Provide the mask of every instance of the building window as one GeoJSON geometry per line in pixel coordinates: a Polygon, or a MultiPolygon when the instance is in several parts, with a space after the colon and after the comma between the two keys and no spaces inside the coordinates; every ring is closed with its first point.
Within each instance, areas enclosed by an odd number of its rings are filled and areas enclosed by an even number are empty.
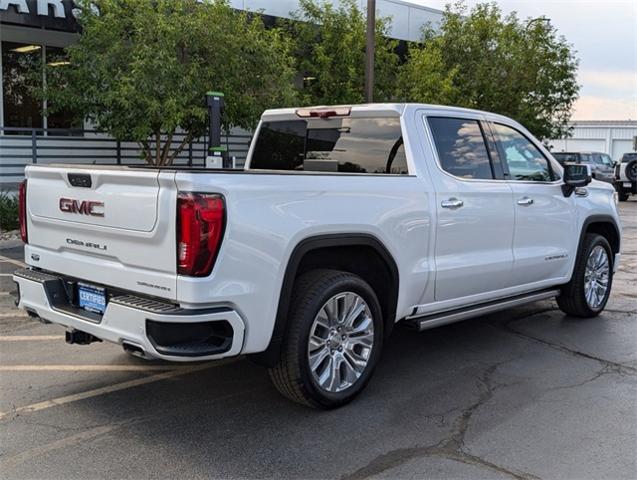
{"type": "MultiPolygon", "coordinates": [[[[44,62],[51,68],[65,68],[69,63],[63,48],[46,46],[35,44],[26,44],[3,41],[1,45],[2,55],[2,82],[3,110],[5,133],[11,135],[28,134],[32,132],[11,129],[54,129],[46,133],[52,135],[66,135],[79,132],[69,132],[68,129],[82,129],[82,119],[68,110],[51,114],[46,119],[43,115],[43,105],[35,92],[42,84],[45,75],[43,67],[44,62]]],[[[43,134],[44,130],[39,130],[37,134],[43,134]]]]}
{"type": "MultiPolygon", "coordinates": [[[[33,88],[41,87],[42,78],[41,71],[42,46],[7,42],[2,42],[2,84],[4,123],[4,127],[25,128],[43,128],[43,122],[41,104],[34,96],[32,92],[33,88]]],[[[19,132],[8,130],[6,134],[15,134],[19,132]]]]}
{"type": "MultiPolygon", "coordinates": [[[[82,129],[82,119],[78,117],[75,113],[69,110],[65,110],[50,114],[47,116],[47,129],[52,130],[48,133],[51,135],[69,134],[72,132],[65,132],[56,129],[73,129],[78,130],[82,129]]],[[[68,57],[62,48],[56,47],[52,47],[46,46],[45,53],[47,67],[57,69],[66,68],[69,64],[68,57]]],[[[48,107],[51,108],[53,106],[49,103],[48,107]]]]}

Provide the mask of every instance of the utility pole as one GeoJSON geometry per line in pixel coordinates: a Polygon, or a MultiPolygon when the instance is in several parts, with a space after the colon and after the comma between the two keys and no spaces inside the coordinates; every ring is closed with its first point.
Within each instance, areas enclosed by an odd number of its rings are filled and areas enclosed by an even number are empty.
{"type": "Polygon", "coordinates": [[[375,22],[376,4],[375,0],[367,0],[367,28],[366,51],[365,76],[365,94],[366,102],[369,103],[373,102],[374,78],[375,39],[375,22]]]}

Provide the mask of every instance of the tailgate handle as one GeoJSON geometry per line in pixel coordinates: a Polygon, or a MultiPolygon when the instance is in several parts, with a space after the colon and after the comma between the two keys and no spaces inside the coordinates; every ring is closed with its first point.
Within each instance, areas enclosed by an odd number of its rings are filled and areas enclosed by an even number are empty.
{"type": "Polygon", "coordinates": [[[91,176],[88,174],[68,173],[68,180],[72,186],[76,187],[91,188],[92,184],[91,176]]]}

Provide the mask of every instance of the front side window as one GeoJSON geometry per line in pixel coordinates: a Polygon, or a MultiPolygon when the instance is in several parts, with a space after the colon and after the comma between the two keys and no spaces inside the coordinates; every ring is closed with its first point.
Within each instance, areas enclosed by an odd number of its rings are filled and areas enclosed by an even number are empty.
{"type": "Polygon", "coordinates": [[[490,179],[494,178],[484,137],[480,126],[477,120],[442,117],[429,117],[428,122],[431,129],[441,166],[445,171],[457,177],[468,179],[490,179]]]}
{"type": "Polygon", "coordinates": [[[327,119],[315,118],[264,122],[259,130],[250,166],[251,169],[310,171],[374,174],[408,174],[408,171],[399,117],[346,118],[340,117],[332,117],[327,119]]]}
{"type": "Polygon", "coordinates": [[[518,131],[508,126],[495,123],[493,127],[501,148],[501,153],[508,167],[511,180],[528,181],[552,181],[553,177],[551,169],[548,161],[537,147],[533,144],[522,134],[518,131]]]}
{"type": "Polygon", "coordinates": [[[611,159],[609,155],[603,154],[594,154],[595,161],[599,164],[605,166],[609,167],[613,165],[612,159],[611,159]]]}

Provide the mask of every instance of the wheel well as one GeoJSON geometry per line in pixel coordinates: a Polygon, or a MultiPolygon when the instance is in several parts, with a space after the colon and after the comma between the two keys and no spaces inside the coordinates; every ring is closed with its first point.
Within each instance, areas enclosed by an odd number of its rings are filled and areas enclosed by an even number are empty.
{"type": "Polygon", "coordinates": [[[612,249],[615,254],[619,253],[620,247],[620,241],[619,234],[614,224],[606,221],[600,222],[593,222],[589,223],[586,227],[585,233],[595,233],[600,235],[604,237],[609,243],[612,249]]]}
{"type": "Polygon", "coordinates": [[[378,297],[384,319],[385,335],[390,332],[394,324],[397,304],[399,283],[398,270],[392,256],[378,239],[368,234],[330,234],[305,239],[298,244],[290,256],[283,280],[275,323],[270,343],[265,351],[251,356],[252,361],[270,367],[278,361],[286,331],[292,293],[295,281],[301,274],[317,268],[341,270],[356,274],[368,282],[378,297]]]}
{"type": "Polygon", "coordinates": [[[297,277],[308,271],[321,268],[325,268],[345,271],[357,275],[367,282],[375,292],[380,304],[383,316],[386,322],[384,326],[386,333],[390,331],[395,319],[398,289],[398,279],[394,278],[391,268],[379,253],[373,247],[364,245],[349,245],[319,248],[309,251],[303,256],[297,271],[297,277]]]}

